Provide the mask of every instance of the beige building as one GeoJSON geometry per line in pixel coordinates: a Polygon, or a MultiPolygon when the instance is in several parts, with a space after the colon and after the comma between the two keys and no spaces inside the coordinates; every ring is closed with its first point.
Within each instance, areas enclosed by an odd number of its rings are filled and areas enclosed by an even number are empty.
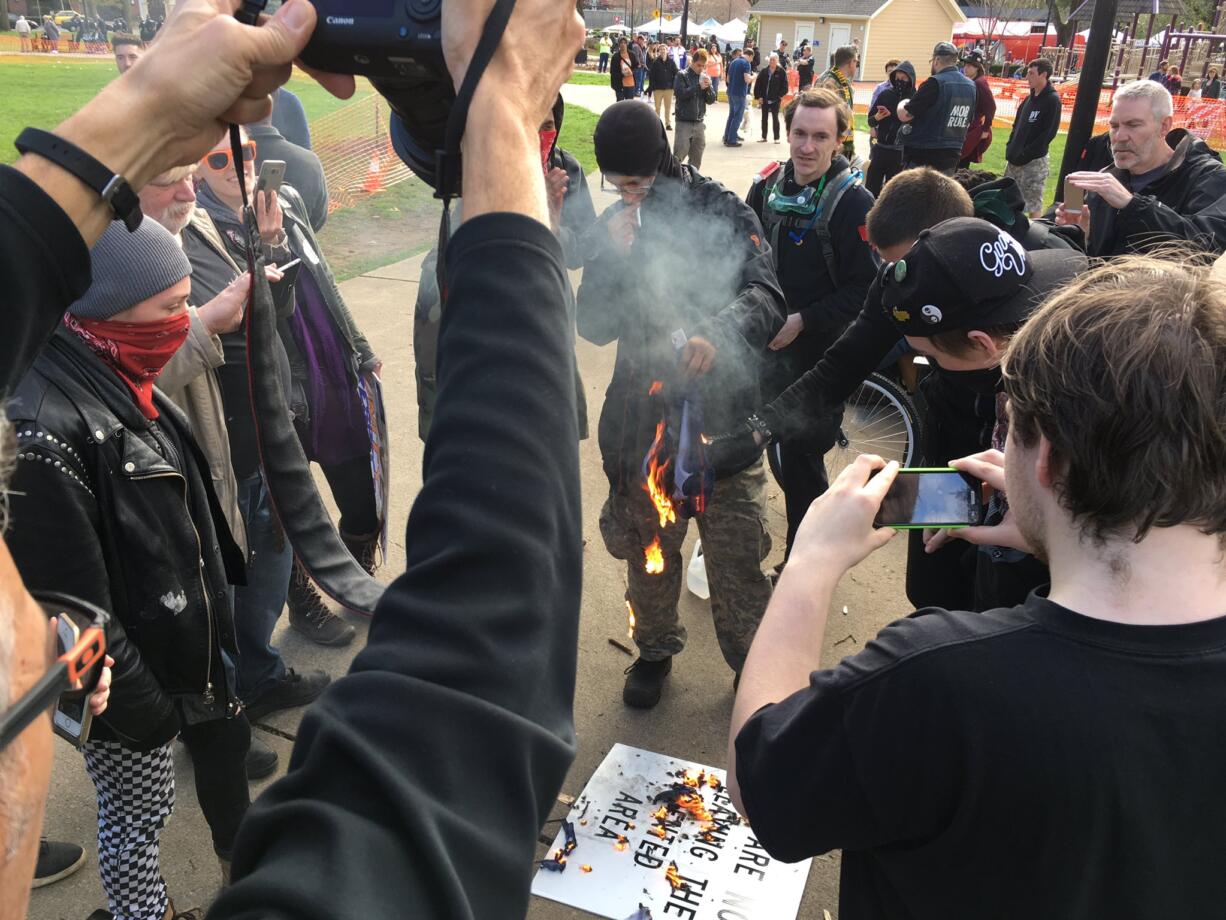
{"type": "Polygon", "coordinates": [[[879,82],[885,78],[884,65],[891,58],[911,60],[921,81],[928,73],[932,49],[937,42],[951,39],[954,24],[966,18],[953,0],[756,0],[750,11],[759,21],[759,44],[765,51],[776,49],[780,38],[787,41],[789,52],[793,52],[806,37],[812,46],[816,74],[827,68],[835,48],[858,42],[861,50],[861,69],[857,79],[879,82]]]}

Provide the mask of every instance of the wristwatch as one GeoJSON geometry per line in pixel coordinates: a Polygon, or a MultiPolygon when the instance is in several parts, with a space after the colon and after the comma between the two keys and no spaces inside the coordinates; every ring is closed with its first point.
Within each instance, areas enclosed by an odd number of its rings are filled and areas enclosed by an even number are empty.
{"type": "Polygon", "coordinates": [[[139,198],[124,176],[113,172],[88,153],[71,143],[49,132],[34,128],[25,128],[16,139],[15,146],[21,154],[32,153],[54,163],[73,175],[96,192],[111,209],[117,219],[122,220],[129,232],[135,231],[143,218],[139,198]]]}

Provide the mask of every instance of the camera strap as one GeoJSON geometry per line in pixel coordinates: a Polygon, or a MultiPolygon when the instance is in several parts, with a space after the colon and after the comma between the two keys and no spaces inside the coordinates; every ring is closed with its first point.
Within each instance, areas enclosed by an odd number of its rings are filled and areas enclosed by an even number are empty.
{"type": "Polygon", "coordinates": [[[324,593],[347,609],[370,617],[385,588],[359,565],[341,539],[318,492],[280,380],[280,370],[277,359],[279,345],[276,312],[260,246],[260,237],[255,211],[248,198],[238,126],[230,126],[230,142],[244,207],[246,263],[252,279],[243,324],[247,347],[247,367],[251,407],[261,465],[273,510],[299,562],[324,593]]]}
{"type": "Polygon", "coordinates": [[[481,78],[497,50],[514,8],[515,0],[496,0],[486,20],[479,40],[449,113],[443,149],[435,152],[436,196],[442,199],[444,206],[440,222],[436,276],[439,291],[444,303],[447,296],[445,250],[451,234],[450,213],[452,199],[461,194],[461,146],[471,102],[481,78]]]}

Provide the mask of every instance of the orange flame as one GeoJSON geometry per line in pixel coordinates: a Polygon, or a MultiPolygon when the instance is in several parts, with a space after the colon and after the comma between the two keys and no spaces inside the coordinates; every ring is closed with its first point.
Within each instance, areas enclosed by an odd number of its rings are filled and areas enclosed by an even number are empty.
{"type": "Polygon", "coordinates": [[[661,825],[655,825],[650,828],[648,832],[653,834],[662,839],[666,838],[667,833],[665,828],[661,825]]]}
{"type": "Polygon", "coordinates": [[[711,822],[713,818],[707,809],[701,795],[697,794],[680,795],[676,801],[677,806],[698,821],[711,822]]]}
{"type": "Polygon", "coordinates": [[[633,640],[635,635],[636,621],[634,610],[628,599],[626,601],[626,606],[628,610],[628,638],[633,640]]]}
{"type": "Polygon", "coordinates": [[[685,771],[683,779],[684,785],[694,788],[699,787],[704,781],[706,773],[690,769],[685,771]]]}
{"type": "Polygon", "coordinates": [[[662,805],[662,806],[651,814],[652,817],[659,821],[667,821],[669,814],[667,807],[662,805]]]}
{"type": "Polygon", "coordinates": [[[589,864],[584,864],[580,866],[581,871],[585,873],[590,873],[592,870],[592,866],[589,864]]]}
{"type": "Polygon", "coordinates": [[[673,890],[679,890],[684,888],[688,888],[688,884],[681,879],[677,866],[675,862],[670,862],[666,870],[665,875],[673,890]]]}
{"type": "Polygon", "coordinates": [[[665,421],[661,420],[657,425],[655,437],[648,454],[648,473],[644,487],[649,495],[658,515],[661,528],[676,521],[676,514],[667,487],[667,473],[672,461],[666,460],[661,464],[659,458],[664,446],[665,421]]]}
{"type": "Polygon", "coordinates": [[[647,394],[650,396],[656,395],[662,392],[663,386],[662,381],[657,380],[652,383],[647,394]]]}
{"type": "Polygon", "coordinates": [[[721,788],[721,781],[714,775],[707,775],[707,783],[709,787],[717,790],[721,788]]]}
{"type": "Polygon", "coordinates": [[[653,541],[645,550],[645,569],[648,574],[661,574],[664,570],[664,560],[658,534],[653,541]]]}

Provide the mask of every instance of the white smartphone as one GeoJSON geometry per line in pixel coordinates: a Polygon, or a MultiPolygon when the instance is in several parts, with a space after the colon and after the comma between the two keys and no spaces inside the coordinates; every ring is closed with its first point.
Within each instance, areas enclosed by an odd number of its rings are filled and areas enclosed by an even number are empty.
{"type": "Polygon", "coordinates": [[[269,191],[274,192],[278,191],[283,183],[286,166],[285,161],[271,160],[265,160],[260,168],[256,191],[269,191]]]}

